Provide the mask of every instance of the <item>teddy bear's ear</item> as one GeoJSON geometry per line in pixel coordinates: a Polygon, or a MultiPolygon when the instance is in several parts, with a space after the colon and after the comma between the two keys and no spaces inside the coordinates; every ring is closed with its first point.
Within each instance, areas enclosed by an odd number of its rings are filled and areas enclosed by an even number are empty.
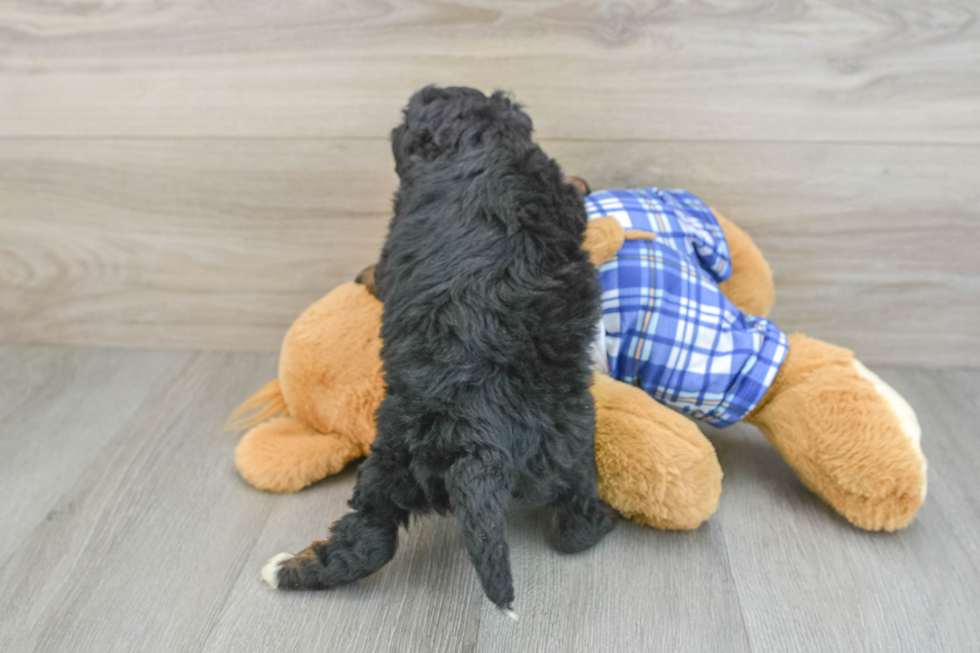
{"type": "Polygon", "coordinates": [[[375,265],[370,265],[360,272],[355,279],[355,282],[364,285],[371,295],[377,296],[375,281],[375,265]]]}
{"type": "Polygon", "coordinates": [[[590,194],[591,190],[587,182],[580,177],[566,174],[564,178],[565,183],[573,185],[580,194],[584,196],[590,194]]]}

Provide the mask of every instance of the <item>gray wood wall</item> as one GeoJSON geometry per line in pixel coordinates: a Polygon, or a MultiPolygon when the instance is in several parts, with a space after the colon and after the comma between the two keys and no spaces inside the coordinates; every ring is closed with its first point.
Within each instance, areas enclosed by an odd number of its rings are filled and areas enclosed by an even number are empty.
{"type": "Polygon", "coordinates": [[[976,2],[725,0],[698,2],[431,1],[329,2],[246,0],[230,2],[107,2],[0,0],[0,342],[275,350],[287,326],[306,305],[374,260],[383,238],[395,180],[386,138],[410,92],[429,82],[509,89],[526,104],[545,150],[596,187],[651,185],[687,188],[748,229],[768,256],[777,277],[777,324],[853,348],[868,362],[937,365],[980,365],[980,24],[976,2]]]}

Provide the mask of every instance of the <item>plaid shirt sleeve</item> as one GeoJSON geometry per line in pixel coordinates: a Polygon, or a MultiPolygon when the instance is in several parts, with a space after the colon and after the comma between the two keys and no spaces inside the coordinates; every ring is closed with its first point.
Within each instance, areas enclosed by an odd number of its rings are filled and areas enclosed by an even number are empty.
{"type": "Polygon", "coordinates": [[[644,189],[636,191],[605,191],[588,196],[587,205],[591,219],[612,214],[627,228],[654,231],[655,241],[627,241],[616,257],[599,268],[603,293],[603,321],[610,372],[614,378],[639,386],[659,401],[690,416],[723,428],[741,419],[754,408],[770,386],[786,354],[788,344],[784,334],[766,319],[741,313],[720,291],[716,283],[731,275],[730,257],[723,233],[708,208],[690,193],[644,189]]]}

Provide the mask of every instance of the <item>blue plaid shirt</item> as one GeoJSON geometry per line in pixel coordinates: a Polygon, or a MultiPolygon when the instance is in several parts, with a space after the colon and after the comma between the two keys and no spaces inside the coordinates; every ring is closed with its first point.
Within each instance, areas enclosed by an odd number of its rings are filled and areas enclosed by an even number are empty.
{"type": "Polygon", "coordinates": [[[624,228],[654,232],[655,241],[627,241],[614,259],[599,267],[602,288],[604,341],[610,376],[641,388],[663,404],[720,428],[743,419],[766,393],[786,355],[788,343],[784,334],[765,318],[744,314],[721,293],[717,284],[731,276],[731,260],[726,239],[712,211],[695,196],[682,190],[643,189],[596,191],[585,198],[589,219],[613,215],[624,228]]]}

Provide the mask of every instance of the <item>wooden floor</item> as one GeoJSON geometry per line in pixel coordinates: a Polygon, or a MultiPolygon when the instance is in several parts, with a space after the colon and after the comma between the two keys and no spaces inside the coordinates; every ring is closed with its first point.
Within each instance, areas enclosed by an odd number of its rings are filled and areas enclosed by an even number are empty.
{"type": "Polygon", "coordinates": [[[433,517],[412,524],[394,560],[372,578],[328,593],[278,593],[259,581],[260,566],[272,554],[305,546],[342,514],[354,480],[353,469],[297,495],[275,496],[253,490],[236,475],[232,457],[236,436],[218,433],[228,412],[249,392],[276,373],[273,354],[12,346],[0,348],[0,634],[2,652],[71,651],[76,653],[214,651],[241,653],[272,651],[454,651],[615,653],[641,651],[974,651],[980,641],[980,495],[976,416],[980,410],[980,371],[877,368],[918,410],[931,472],[929,496],[915,523],[897,534],[868,534],[847,524],[807,491],[758,432],[748,426],[710,432],[726,476],[717,514],[694,533],[666,533],[624,522],[594,550],[570,558],[554,553],[543,540],[545,514],[516,510],[509,521],[520,623],[505,618],[484,598],[453,519],[433,517]]]}

